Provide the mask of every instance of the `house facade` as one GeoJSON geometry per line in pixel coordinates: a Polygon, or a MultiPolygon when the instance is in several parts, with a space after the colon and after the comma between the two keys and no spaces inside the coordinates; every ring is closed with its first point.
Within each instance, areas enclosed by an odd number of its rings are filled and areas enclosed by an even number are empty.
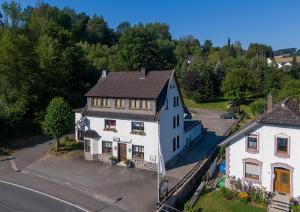
{"type": "Polygon", "coordinates": [[[246,183],[252,182],[252,185],[265,187],[267,191],[294,197],[300,197],[300,172],[300,156],[299,152],[300,144],[300,106],[299,102],[289,98],[272,107],[272,97],[268,96],[268,111],[264,114],[224,141],[221,145],[226,145],[226,175],[227,177],[226,184],[230,188],[232,181],[239,179],[246,183]]]}
{"type": "Polygon", "coordinates": [[[139,72],[114,72],[108,73],[103,71],[102,75],[97,84],[85,95],[88,99],[85,108],[75,109],[75,134],[77,139],[84,141],[84,155],[87,160],[93,160],[108,161],[111,156],[115,157],[121,162],[126,160],[130,160],[134,163],[135,167],[153,170],[157,170],[157,165],[159,161],[159,152],[165,164],[186,147],[184,136],[184,106],[174,71],[151,71],[147,73],[144,68],[139,72]]]}

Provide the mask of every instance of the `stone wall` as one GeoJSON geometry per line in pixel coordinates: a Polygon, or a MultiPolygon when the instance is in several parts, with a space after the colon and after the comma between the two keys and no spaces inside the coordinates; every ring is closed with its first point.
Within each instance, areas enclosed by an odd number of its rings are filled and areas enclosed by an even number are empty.
{"type": "Polygon", "coordinates": [[[134,163],[134,167],[144,169],[153,171],[157,171],[157,164],[155,163],[148,162],[141,159],[138,159],[134,158],[130,160],[134,163]]]}

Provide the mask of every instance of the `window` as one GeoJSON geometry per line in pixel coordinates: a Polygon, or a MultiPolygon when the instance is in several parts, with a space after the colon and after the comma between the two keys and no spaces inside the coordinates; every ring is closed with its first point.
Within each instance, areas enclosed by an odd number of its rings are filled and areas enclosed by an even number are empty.
{"type": "Polygon", "coordinates": [[[177,136],[177,150],[179,147],[179,136],[177,136]]]}
{"type": "Polygon", "coordinates": [[[130,109],[137,109],[150,110],[150,101],[148,100],[143,100],[131,99],[130,102],[130,109]]]}
{"type": "Polygon", "coordinates": [[[101,101],[101,107],[109,107],[109,99],[107,98],[102,98],[101,101]]]}
{"type": "Polygon", "coordinates": [[[144,132],[144,122],[132,122],[132,132],[144,132]]]}
{"type": "Polygon", "coordinates": [[[173,97],[173,106],[176,107],[176,97],[173,97]]]}
{"type": "Polygon", "coordinates": [[[85,152],[90,153],[91,149],[91,147],[90,140],[86,139],[84,141],[84,146],[85,152]]]}
{"type": "Polygon", "coordinates": [[[167,111],[168,107],[168,99],[167,97],[165,104],[165,108],[167,111]]]}
{"type": "Polygon", "coordinates": [[[275,151],[279,154],[284,155],[288,154],[288,138],[278,137],[276,139],[276,146],[277,144],[276,150],[278,151],[275,151]]]}
{"type": "Polygon", "coordinates": [[[247,138],[247,145],[246,143],[247,150],[252,151],[258,151],[258,136],[256,135],[248,135],[247,138]]]}
{"type": "Polygon", "coordinates": [[[109,107],[109,99],[107,98],[98,98],[95,97],[91,98],[91,105],[94,107],[109,107]]]}
{"type": "Polygon", "coordinates": [[[112,129],[116,129],[116,120],[113,120],[105,119],[105,129],[109,130],[112,129]]]}
{"type": "Polygon", "coordinates": [[[174,116],[173,119],[173,128],[176,128],[176,116],[174,116]]]}
{"type": "Polygon", "coordinates": [[[177,115],[177,128],[179,125],[179,115],[177,115]]]}
{"type": "Polygon", "coordinates": [[[122,99],[116,99],[115,102],[115,107],[118,108],[124,108],[124,100],[122,99]]]}
{"type": "Polygon", "coordinates": [[[176,138],[173,138],[173,152],[177,151],[176,150],[176,138]]]}
{"type": "Polygon", "coordinates": [[[179,106],[179,99],[177,95],[176,100],[176,105],[179,106]]]}
{"type": "Polygon", "coordinates": [[[245,179],[246,179],[258,181],[260,180],[260,165],[256,163],[250,162],[245,162],[245,177],[244,175],[245,179]]]}
{"type": "Polygon", "coordinates": [[[132,156],[133,158],[144,159],[144,148],[143,146],[133,145],[132,146],[132,156]]]}
{"type": "Polygon", "coordinates": [[[107,154],[112,154],[112,142],[106,141],[102,141],[102,153],[107,154]]]}

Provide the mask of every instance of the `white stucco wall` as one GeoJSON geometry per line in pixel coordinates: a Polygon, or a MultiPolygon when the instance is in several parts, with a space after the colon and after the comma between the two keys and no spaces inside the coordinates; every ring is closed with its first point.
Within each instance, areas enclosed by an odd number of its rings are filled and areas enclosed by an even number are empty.
{"type": "Polygon", "coordinates": [[[137,145],[144,146],[144,160],[150,162],[157,162],[157,158],[158,134],[158,122],[144,122],[144,130],[147,135],[139,135],[131,134],[131,125],[132,121],[139,121],[137,120],[128,120],[111,118],[116,121],[116,128],[117,132],[109,131],[104,131],[105,125],[105,120],[110,118],[92,117],[87,117],[88,121],[88,125],[86,126],[85,131],[89,129],[94,130],[101,136],[99,140],[95,139],[91,139],[92,143],[91,148],[91,154],[102,154],[102,141],[108,141],[113,142],[113,155],[118,157],[118,149],[114,148],[118,146],[118,142],[114,141],[114,137],[116,138],[120,138],[120,143],[125,143],[127,146],[127,159],[132,159],[132,145],[137,145]],[[155,156],[156,161],[150,160],[150,156],[155,156]]]}
{"type": "Polygon", "coordinates": [[[173,157],[184,149],[185,144],[184,133],[184,128],[183,130],[184,124],[183,122],[184,118],[184,112],[183,105],[180,98],[177,86],[176,85],[174,78],[170,81],[170,83],[167,94],[168,104],[168,109],[164,106],[162,110],[161,111],[159,125],[160,123],[160,132],[161,150],[163,154],[164,160],[166,162],[173,158],[173,157]],[[173,151],[173,138],[175,138],[179,135],[179,142],[180,144],[178,149],[174,152],[173,151]],[[174,129],[173,128],[173,117],[179,115],[179,126],[174,129]],[[173,105],[173,99],[174,95],[176,98],[178,95],[179,102],[179,106],[175,107],[173,105]]]}
{"type": "Polygon", "coordinates": [[[249,158],[258,160],[258,161],[262,162],[261,177],[261,185],[265,187],[270,192],[272,187],[271,185],[273,176],[272,175],[271,163],[283,163],[288,165],[294,168],[293,172],[291,172],[291,181],[293,188],[293,196],[297,197],[300,196],[300,151],[300,128],[280,126],[262,126],[249,133],[258,133],[259,139],[259,153],[250,153],[245,150],[246,148],[245,144],[246,140],[246,137],[243,137],[229,146],[229,176],[234,176],[241,179],[243,178],[243,159],[249,158]],[[286,158],[275,156],[275,136],[283,133],[290,137],[290,157],[286,158]]]}

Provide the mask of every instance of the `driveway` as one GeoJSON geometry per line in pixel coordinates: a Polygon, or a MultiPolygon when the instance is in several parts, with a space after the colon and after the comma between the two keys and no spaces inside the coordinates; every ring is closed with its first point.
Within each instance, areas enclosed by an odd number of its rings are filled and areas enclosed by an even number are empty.
{"type": "Polygon", "coordinates": [[[167,171],[167,175],[171,182],[170,188],[171,187],[182,179],[188,172],[192,170],[195,165],[204,158],[204,155],[214,148],[223,140],[223,136],[226,131],[234,124],[235,120],[225,120],[220,118],[220,115],[224,113],[223,111],[208,110],[198,109],[193,109],[189,108],[189,110],[192,114],[193,120],[201,120],[203,126],[208,130],[205,134],[197,139],[187,151],[183,152],[175,158],[171,164],[166,167],[167,171]]]}
{"type": "Polygon", "coordinates": [[[44,178],[50,181],[63,185],[81,192],[101,202],[103,202],[115,208],[115,211],[154,211],[156,205],[157,183],[156,173],[155,172],[132,168],[127,170],[125,167],[115,166],[111,167],[96,161],[87,161],[82,159],[82,151],[74,151],[63,156],[57,157],[49,155],[25,168],[24,172],[28,175],[44,178]]]}

